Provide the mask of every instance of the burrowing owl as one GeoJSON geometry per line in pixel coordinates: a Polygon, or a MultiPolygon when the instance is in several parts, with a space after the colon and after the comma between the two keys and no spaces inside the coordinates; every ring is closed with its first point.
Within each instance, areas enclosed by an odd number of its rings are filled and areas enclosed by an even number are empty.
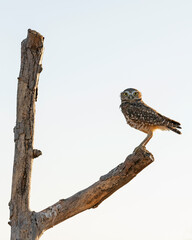
{"type": "Polygon", "coordinates": [[[132,88],[128,88],[121,93],[121,104],[120,106],[123,113],[125,117],[127,122],[130,126],[135,128],[148,134],[146,138],[142,141],[139,147],[145,147],[145,146],[153,136],[153,131],[157,129],[166,130],[171,130],[179,134],[181,134],[181,132],[177,128],[181,129],[180,123],[166,117],[162,115],[150,107],[145,104],[142,100],[142,96],[140,92],[137,90],[132,88]]]}

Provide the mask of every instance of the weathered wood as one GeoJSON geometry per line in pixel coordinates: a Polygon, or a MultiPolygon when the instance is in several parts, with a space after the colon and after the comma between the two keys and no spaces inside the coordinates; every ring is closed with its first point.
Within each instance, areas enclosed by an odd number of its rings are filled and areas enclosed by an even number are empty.
{"type": "Polygon", "coordinates": [[[66,199],[62,199],[53,205],[40,212],[36,213],[36,220],[38,224],[39,228],[42,232],[71,217],[81,212],[91,208],[95,208],[103,201],[116,191],[134,178],[134,177],[154,160],[152,154],[145,150],[139,149],[136,152],[128,156],[125,161],[112,170],[107,174],[99,178],[101,179],[89,187],[85,189],[66,199]]]}
{"type": "Polygon", "coordinates": [[[30,220],[31,216],[31,213],[29,209],[29,202],[31,182],[31,174],[34,155],[33,145],[34,133],[35,107],[35,102],[37,99],[37,93],[39,77],[39,74],[42,68],[41,64],[43,52],[43,44],[44,38],[38,33],[28,29],[28,37],[22,42],[21,49],[21,63],[20,72],[18,80],[17,101],[17,108],[16,125],[14,129],[15,152],[14,161],[12,181],[12,189],[11,200],[9,204],[10,208],[10,215],[11,235],[11,240],[22,239],[32,239],[30,235],[30,231],[33,228],[33,232],[35,232],[30,220]]]}
{"type": "Polygon", "coordinates": [[[131,180],[141,171],[153,161],[153,155],[144,149],[138,149],[132,154],[127,157],[125,161],[112,170],[107,174],[103,176],[96,183],[66,199],[63,199],[51,206],[39,212],[30,211],[29,204],[31,180],[31,176],[33,159],[41,155],[41,151],[33,148],[35,113],[35,102],[37,99],[39,75],[42,70],[41,62],[43,53],[43,46],[44,38],[38,33],[28,29],[28,37],[22,42],[21,61],[21,66],[18,80],[17,101],[17,112],[16,125],[14,129],[15,151],[13,171],[11,200],[9,204],[10,210],[11,240],[38,240],[44,231],[77,214],[88,209],[95,208],[103,201],[120,188],[131,180]]]}

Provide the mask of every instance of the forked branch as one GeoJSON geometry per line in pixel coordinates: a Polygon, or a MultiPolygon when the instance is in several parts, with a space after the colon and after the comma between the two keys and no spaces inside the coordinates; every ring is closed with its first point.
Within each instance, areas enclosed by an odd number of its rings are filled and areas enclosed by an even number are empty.
{"type": "Polygon", "coordinates": [[[30,30],[29,29],[27,38],[22,42],[21,65],[20,74],[18,80],[17,105],[17,114],[16,127],[14,128],[15,136],[15,154],[13,170],[12,188],[12,192],[10,204],[10,212],[11,240],[38,240],[44,231],[81,212],[91,208],[95,208],[103,201],[120,188],[131,180],[148,165],[153,162],[153,158],[152,154],[145,150],[139,149],[127,157],[125,161],[112,170],[107,174],[101,177],[99,180],[89,187],[66,199],[62,199],[53,205],[39,212],[30,211],[29,205],[29,201],[31,182],[31,175],[33,159],[41,155],[41,151],[33,148],[35,112],[35,102],[37,98],[39,75],[42,70],[41,62],[43,51],[43,44],[44,38],[37,32],[30,30]]]}

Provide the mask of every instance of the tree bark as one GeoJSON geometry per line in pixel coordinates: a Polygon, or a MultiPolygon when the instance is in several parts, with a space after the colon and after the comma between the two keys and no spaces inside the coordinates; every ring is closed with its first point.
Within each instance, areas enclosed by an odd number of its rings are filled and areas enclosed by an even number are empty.
{"type": "Polygon", "coordinates": [[[81,212],[91,208],[95,208],[116,191],[127,183],[134,178],[134,177],[154,160],[152,154],[145,150],[139,149],[134,153],[128,156],[124,162],[120,164],[115,168],[111,170],[107,175],[101,176],[99,180],[89,187],[81,191],[66,199],[62,199],[56,203],[40,212],[36,213],[36,217],[39,228],[42,232],[75,215],[81,212]]]}
{"type": "Polygon", "coordinates": [[[18,80],[17,99],[17,108],[16,125],[14,129],[15,152],[14,161],[12,181],[12,191],[10,204],[10,215],[11,235],[11,240],[22,239],[37,239],[30,237],[30,230],[36,235],[36,225],[31,223],[31,213],[29,209],[29,202],[31,182],[31,175],[33,159],[37,154],[38,151],[33,149],[34,131],[35,109],[35,102],[37,98],[39,75],[42,69],[41,64],[43,49],[43,44],[44,38],[38,33],[28,29],[28,35],[21,45],[21,63],[20,72],[18,80]]]}
{"type": "Polygon", "coordinates": [[[96,183],[66,199],[63,199],[39,212],[31,211],[29,207],[29,203],[31,180],[31,175],[33,159],[41,155],[41,151],[33,148],[35,112],[35,102],[37,98],[39,75],[42,69],[41,63],[43,52],[43,44],[44,38],[38,33],[28,29],[28,37],[22,42],[21,61],[21,67],[18,80],[17,103],[17,111],[16,126],[14,129],[15,151],[13,171],[11,200],[9,204],[10,210],[11,240],[38,240],[44,231],[81,212],[91,208],[96,208],[99,204],[124,185],[134,178],[134,177],[154,160],[152,154],[143,149],[139,149],[127,157],[125,161],[112,170],[107,174],[101,177],[96,183]]]}

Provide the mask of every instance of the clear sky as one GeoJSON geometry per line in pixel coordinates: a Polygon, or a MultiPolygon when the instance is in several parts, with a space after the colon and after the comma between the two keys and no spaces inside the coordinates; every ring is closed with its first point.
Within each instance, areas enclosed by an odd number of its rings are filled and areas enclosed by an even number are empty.
{"type": "Polygon", "coordinates": [[[191,152],[192,112],[191,90],[192,84],[192,0],[163,0],[159,1],[125,0],[89,0],[18,1],[0,1],[0,27],[1,31],[0,58],[1,79],[0,98],[1,117],[0,132],[1,157],[0,180],[1,197],[0,202],[0,231],[2,240],[8,240],[10,235],[8,202],[10,198],[12,170],[14,153],[13,128],[15,126],[17,78],[19,74],[20,60],[20,43],[26,37],[28,28],[38,31],[45,37],[45,50],[43,60],[43,71],[40,76],[39,91],[36,114],[35,147],[43,151],[43,155],[34,161],[32,177],[31,209],[37,211],[41,210],[61,199],[66,198],[94,183],[101,176],[122,162],[144,138],[146,135],[128,126],[119,108],[120,102],[119,95],[122,90],[131,87],[140,90],[146,103],[165,115],[181,122],[183,127],[181,136],[171,132],[156,131],[152,139],[146,147],[152,152],[156,161],[142,171],[136,178],[105,201],[96,210],[89,210],[70,219],[44,233],[41,240],[74,240],[78,239],[87,240],[109,239],[114,240],[192,240],[192,193],[191,189],[192,179],[192,156],[191,152]]]}

